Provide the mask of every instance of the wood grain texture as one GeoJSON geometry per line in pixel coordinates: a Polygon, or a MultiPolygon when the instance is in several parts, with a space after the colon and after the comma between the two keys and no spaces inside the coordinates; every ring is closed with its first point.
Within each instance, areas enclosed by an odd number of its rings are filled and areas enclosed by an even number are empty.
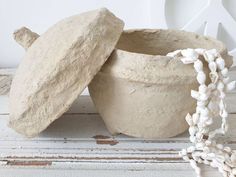
{"type": "MultiPolygon", "coordinates": [[[[178,136],[173,138],[156,140],[145,140],[128,137],[124,135],[112,136],[107,132],[102,121],[98,115],[77,115],[66,115],[58,120],[37,138],[31,139],[26,139],[6,127],[8,115],[2,115],[0,118],[1,131],[0,146],[0,172],[13,175],[13,176],[38,173],[44,172],[46,176],[54,175],[63,176],[67,174],[74,176],[77,174],[84,176],[86,175],[109,176],[121,174],[131,176],[155,176],[164,177],[173,175],[177,177],[182,176],[195,176],[188,163],[185,162],[179,157],[178,152],[180,149],[189,145],[187,133],[178,136]],[[115,145],[110,144],[111,141],[117,141],[115,145]],[[108,143],[99,144],[101,140],[108,143]],[[59,173],[63,171],[67,171],[67,173],[59,173]]],[[[221,138],[221,141],[228,143],[231,147],[235,148],[235,133],[233,130],[225,139],[221,138]]],[[[204,168],[205,176],[220,176],[217,171],[209,168],[204,168]]]]}
{"type": "MultiPolygon", "coordinates": [[[[0,174],[4,174],[4,177],[11,176],[30,176],[37,172],[37,176],[54,176],[63,177],[67,175],[72,176],[80,175],[81,176],[117,176],[121,175],[130,176],[153,176],[164,177],[173,176],[180,177],[194,176],[194,173],[188,163],[184,162],[178,154],[179,150],[189,145],[188,133],[186,132],[176,137],[166,139],[152,140],[146,140],[120,135],[113,136],[107,131],[103,122],[99,115],[95,112],[91,100],[89,96],[84,96],[80,98],[80,107],[84,109],[79,113],[68,112],[55,122],[36,138],[31,139],[27,139],[16,133],[11,129],[7,127],[7,122],[10,114],[4,110],[7,106],[0,111],[0,129],[1,133],[0,140],[0,174]]],[[[226,137],[219,137],[220,141],[228,144],[234,149],[236,149],[236,130],[232,128],[236,126],[236,115],[231,114],[229,119],[231,128],[226,137]]],[[[204,167],[204,172],[205,176],[220,176],[216,170],[204,167]]],[[[6,97],[0,96],[1,105],[6,105],[6,97]]]]}
{"type": "Polygon", "coordinates": [[[15,70],[16,69],[0,69],[0,95],[4,95],[8,94],[8,93],[10,89],[11,83],[15,70]]]}

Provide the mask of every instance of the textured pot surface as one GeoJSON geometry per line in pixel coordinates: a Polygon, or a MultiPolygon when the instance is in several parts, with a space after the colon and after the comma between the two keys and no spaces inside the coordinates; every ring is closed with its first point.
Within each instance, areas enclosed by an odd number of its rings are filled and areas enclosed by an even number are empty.
{"type": "Polygon", "coordinates": [[[229,66],[233,63],[231,56],[227,55],[227,51],[225,47],[221,42],[211,38],[200,36],[194,33],[174,30],[128,30],[123,33],[117,45],[117,49],[113,53],[105,64],[89,85],[89,90],[92,98],[98,111],[104,120],[110,132],[114,134],[121,133],[131,136],[149,138],[162,138],[174,136],[183,132],[187,129],[187,125],[185,121],[186,114],[193,111],[195,106],[195,101],[191,98],[190,93],[191,89],[197,89],[196,74],[192,65],[184,65],[179,58],[173,58],[164,56],[169,52],[179,49],[190,48],[204,48],[209,49],[216,48],[226,60],[226,65],[229,66]]]}
{"type": "Polygon", "coordinates": [[[10,92],[10,119],[9,126],[16,130],[16,131],[29,137],[35,136],[42,131],[51,123],[65,112],[89,83],[105,62],[113,50],[122,32],[124,24],[121,20],[115,17],[112,13],[105,9],[99,9],[97,10],[88,12],[67,18],[59,22],[53,26],[43,34],[28,48],[23,60],[19,67],[13,80],[10,92]]]}

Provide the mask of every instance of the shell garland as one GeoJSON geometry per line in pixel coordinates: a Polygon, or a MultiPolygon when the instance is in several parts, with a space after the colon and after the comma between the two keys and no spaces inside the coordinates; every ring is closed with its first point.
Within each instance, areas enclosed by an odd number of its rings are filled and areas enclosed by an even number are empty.
{"type": "Polygon", "coordinates": [[[199,84],[198,90],[191,90],[191,96],[197,100],[196,112],[191,115],[187,113],[186,120],[189,126],[190,141],[193,145],[181,151],[180,154],[186,162],[188,161],[197,174],[197,177],[201,177],[201,170],[198,164],[204,164],[209,165],[214,168],[218,168],[218,171],[225,177],[236,177],[236,152],[233,152],[230,147],[225,146],[216,142],[216,135],[224,135],[228,129],[226,105],[224,101],[225,96],[225,92],[235,89],[236,85],[236,81],[229,81],[228,73],[228,69],[225,65],[225,61],[224,60],[216,49],[207,50],[205,49],[185,49],[183,50],[177,50],[167,54],[167,56],[174,57],[179,57],[184,64],[193,64],[194,68],[197,73],[196,78],[199,84]],[[203,57],[208,64],[208,67],[210,71],[209,76],[211,82],[206,86],[206,75],[203,70],[203,63],[200,57],[203,57]],[[221,127],[212,130],[210,127],[213,123],[214,119],[218,117],[219,115],[221,119],[221,127]]]}

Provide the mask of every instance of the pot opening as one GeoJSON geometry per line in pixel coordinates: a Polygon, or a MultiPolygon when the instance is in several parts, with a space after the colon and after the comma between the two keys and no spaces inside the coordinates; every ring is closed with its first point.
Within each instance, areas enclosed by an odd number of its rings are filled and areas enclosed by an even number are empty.
{"type": "Polygon", "coordinates": [[[146,54],[153,55],[165,55],[170,52],[174,51],[178,49],[193,48],[201,48],[210,49],[214,48],[220,51],[224,47],[222,43],[212,38],[207,37],[195,34],[196,33],[182,31],[178,30],[160,30],[162,29],[154,30],[149,29],[145,30],[128,30],[124,31],[119,40],[117,46],[118,49],[124,50],[129,52],[146,54]]]}

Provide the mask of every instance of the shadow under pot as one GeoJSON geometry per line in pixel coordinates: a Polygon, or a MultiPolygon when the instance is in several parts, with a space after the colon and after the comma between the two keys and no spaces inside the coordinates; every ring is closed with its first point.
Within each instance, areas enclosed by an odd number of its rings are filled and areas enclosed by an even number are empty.
{"type": "MultiPolygon", "coordinates": [[[[113,134],[121,133],[135,137],[150,138],[163,138],[175,136],[185,131],[188,127],[185,119],[186,113],[193,113],[196,105],[195,101],[190,95],[191,88],[197,90],[198,86],[196,79],[196,74],[192,64],[186,65],[181,62],[180,58],[175,58],[167,57],[166,54],[178,49],[193,48],[217,49],[226,61],[226,65],[229,66],[232,64],[232,58],[227,54],[227,50],[223,43],[212,38],[202,36],[189,32],[174,30],[128,30],[124,31],[114,51],[102,68],[89,85],[89,91],[95,106],[103,119],[109,131],[113,134]]],[[[204,61],[204,70],[207,71],[207,66],[204,61]]]]}

